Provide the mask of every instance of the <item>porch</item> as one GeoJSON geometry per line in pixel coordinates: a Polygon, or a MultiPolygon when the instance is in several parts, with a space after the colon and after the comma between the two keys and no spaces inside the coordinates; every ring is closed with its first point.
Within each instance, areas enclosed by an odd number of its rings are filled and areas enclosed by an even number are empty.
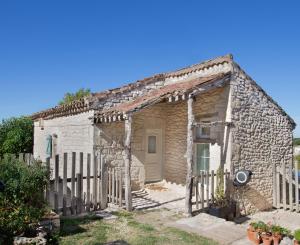
{"type": "Polygon", "coordinates": [[[105,156],[110,167],[122,169],[124,175],[126,208],[131,211],[133,207],[131,192],[143,189],[151,182],[161,181],[184,186],[185,190],[185,203],[186,211],[191,215],[192,181],[193,173],[197,175],[201,172],[216,171],[220,169],[230,169],[229,146],[230,123],[226,122],[230,119],[229,110],[229,95],[228,76],[224,75],[204,80],[200,78],[187,82],[170,85],[130,102],[125,102],[106,111],[96,112],[93,119],[95,124],[95,149],[105,156]]]}

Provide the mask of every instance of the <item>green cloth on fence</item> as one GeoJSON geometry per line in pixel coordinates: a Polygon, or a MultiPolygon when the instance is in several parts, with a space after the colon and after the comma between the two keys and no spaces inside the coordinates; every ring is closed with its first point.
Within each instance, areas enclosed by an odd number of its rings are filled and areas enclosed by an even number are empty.
{"type": "Polygon", "coordinates": [[[47,157],[52,157],[52,136],[50,135],[48,135],[46,139],[46,153],[47,157]]]}

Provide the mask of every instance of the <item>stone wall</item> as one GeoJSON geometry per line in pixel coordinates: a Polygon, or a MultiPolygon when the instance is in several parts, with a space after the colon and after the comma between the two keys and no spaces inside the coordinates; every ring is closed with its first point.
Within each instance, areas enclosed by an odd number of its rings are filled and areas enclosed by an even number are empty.
{"type": "Polygon", "coordinates": [[[292,163],[292,134],[293,126],[285,114],[260,87],[238,67],[235,65],[231,83],[232,95],[231,94],[232,105],[232,119],[233,123],[232,136],[232,163],[234,172],[240,169],[252,170],[253,174],[251,182],[244,188],[238,188],[235,193],[240,205],[241,211],[247,213],[258,210],[269,209],[272,205],[272,170],[273,164],[279,165],[284,162],[288,165],[292,163]]]}

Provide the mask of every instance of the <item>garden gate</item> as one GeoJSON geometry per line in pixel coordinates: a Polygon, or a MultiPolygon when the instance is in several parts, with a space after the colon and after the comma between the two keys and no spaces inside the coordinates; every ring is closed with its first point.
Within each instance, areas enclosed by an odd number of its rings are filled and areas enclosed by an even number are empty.
{"type": "Polygon", "coordinates": [[[300,183],[299,185],[300,179],[298,165],[294,164],[287,165],[284,163],[280,166],[273,166],[273,206],[276,208],[282,208],[286,210],[299,212],[300,210],[299,196],[300,192],[300,183]]]}

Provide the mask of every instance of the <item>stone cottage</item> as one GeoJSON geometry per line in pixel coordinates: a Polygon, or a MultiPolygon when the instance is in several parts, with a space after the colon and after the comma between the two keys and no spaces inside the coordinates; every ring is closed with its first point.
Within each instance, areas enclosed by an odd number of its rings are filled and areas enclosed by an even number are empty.
{"type": "MultiPolygon", "coordinates": [[[[34,156],[44,161],[47,156],[47,137],[52,136],[53,154],[61,154],[65,152],[102,152],[111,166],[125,170],[125,183],[129,188],[126,194],[130,196],[131,190],[142,189],[145,183],[162,180],[187,186],[187,193],[190,184],[191,176],[202,171],[217,170],[220,166],[229,170],[232,176],[237,170],[246,169],[253,172],[253,177],[244,196],[244,205],[254,210],[272,207],[272,168],[284,162],[292,165],[293,153],[293,130],[296,124],[273,99],[235,63],[231,55],[226,55],[172,72],[158,74],[115,89],[97,93],[73,103],[56,107],[34,114],[34,156]]],[[[187,212],[191,212],[186,198],[187,212]]]]}

